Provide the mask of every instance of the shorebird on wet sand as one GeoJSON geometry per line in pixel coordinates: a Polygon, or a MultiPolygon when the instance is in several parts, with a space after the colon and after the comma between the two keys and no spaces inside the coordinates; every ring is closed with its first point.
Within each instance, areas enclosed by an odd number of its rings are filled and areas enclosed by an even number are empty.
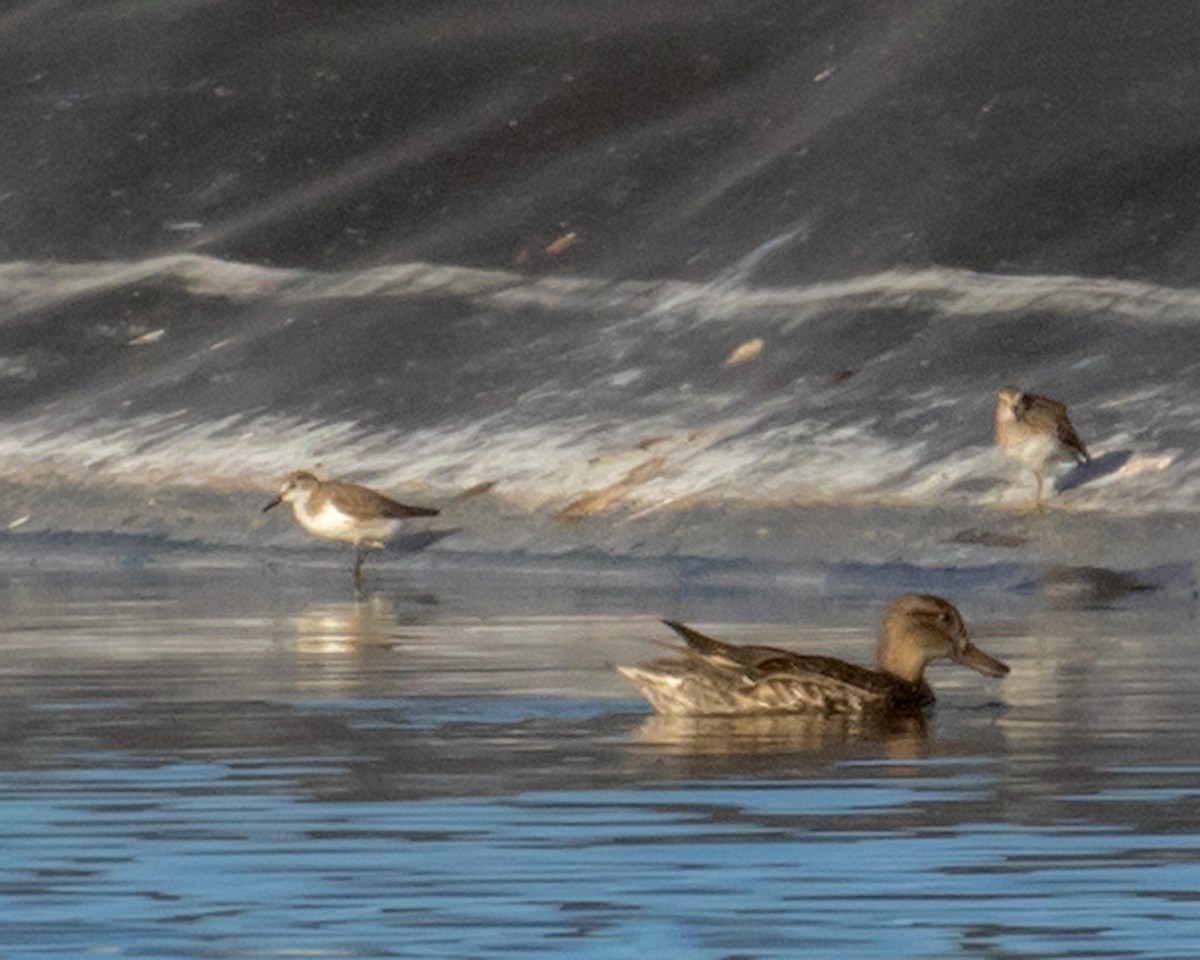
{"type": "Polygon", "coordinates": [[[1037,479],[1036,506],[1040,511],[1045,469],[1055,463],[1083,463],[1091,459],[1085,446],[1072,425],[1065,405],[1057,400],[1009,387],[997,391],[995,411],[995,442],[1005,453],[1033,471],[1037,479]]]}
{"type": "Polygon", "coordinates": [[[372,549],[380,549],[395,534],[405,519],[438,515],[438,509],[401,504],[365,486],[337,481],[322,481],[310,472],[298,471],[288,476],[277,495],[263,508],[263,513],[284,502],[291,504],[295,519],[309,534],[324,539],[352,544],[356,549],[354,580],[356,594],[362,597],[362,569],[367,553],[372,549]]]}
{"type": "Polygon", "coordinates": [[[806,654],[768,646],[739,646],[710,638],[678,622],[663,621],[687,642],[679,655],[636,666],[617,667],[660,714],[672,716],[727,716],[770,713],[795,713],[887,717],[918,714],[935,699],[924,675],[927,664],[941,659],[951,660],[988,676],[1003,677],[1010,667],[973,645],[961,615],[952,602],[933,594],[904,594],[893,598],[882,613],[874,670],[827,656],[806,654]]]}

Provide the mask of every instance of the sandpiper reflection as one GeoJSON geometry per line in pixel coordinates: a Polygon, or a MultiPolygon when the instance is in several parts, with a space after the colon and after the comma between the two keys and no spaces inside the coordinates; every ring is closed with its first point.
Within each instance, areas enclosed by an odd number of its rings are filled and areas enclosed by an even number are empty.
{"type": "Polygon", "coordinates": [[[300,650],[307,652],[342,653],[365,647],[389,647],[393,645],[398,620],[394,604],[389,597],[376,594],[363,601],[350,603],[325,603],[312,605],[297,616],[295,622],[296,644],[300,650]]]}

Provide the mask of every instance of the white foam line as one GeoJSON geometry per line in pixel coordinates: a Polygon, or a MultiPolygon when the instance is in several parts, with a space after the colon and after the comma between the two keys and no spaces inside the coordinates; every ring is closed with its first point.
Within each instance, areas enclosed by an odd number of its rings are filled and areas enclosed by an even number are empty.
{"type": "MultiPolygon", "coordinates": [[[[598,433],[587,419],[529,428],[482,422],[410,433],[368,432],[355,421],[320,421],[264,415],[193,424],[168,414],[67,426],[44,417],[12,425],[0,435],[0,478],[22,484],[49,477],[90,484],[200,486],[219,489],[268,488],[281,475],[300,466],[364,481],[396,492],[422,490],[449,496],[483,482],[498,482],[495,492],[523,510],[560,509],[581,497],[619,488],[618,500],[633,510],[650,511],[675,503],[732,500],[746,505],[813,502],[921,504],[948,502],[997,506],[1025,500],[1033,490],[987,447],[966,448],[933,463],[922,443],[896,444],[877,437],[866,423],[825,431],[817,422],[803,422],[747,435],[747,428],[759,419],[758,412],[717,421],[699,435],[674,428],[662,442],[641,450],[635,437],[662,432],[663,425],[649,420],[598,433]],[[972,492],[960,486],[963,480],[996,477],[996,485],[972,492]]],[[[1116,510],[1130,515],[1195,507],[1200,490],[1200,459],[1174,453],[1168,469],[1146,469],[1112,483],[1096,483],[1070,491],[1072,510],[1116,510]]]]}
{"type": "Polygon", "coordinates": [[[916,307],[954,316],[1036,311],[1051,313],[1101,313],[1108,316],[1165,323],[1192,323],[1200,307],[1200,289],[1168,287],[1131,281],[1059,275],[995,275],[955,269],[891,270],[846,280],[791,288],[730,286],[726,280],[704,285],[673,280],[612,282],[589,277],[557,276],[532,279],[508,270],[489,270],[417,262],[353,271],[325,272],[265,267],[191,254],[179,254],[138,261],[63,263],[18,261],[0,265],[0,304],[9,315],[46,308],[128,286],[153,282],[176,282],[195,295],[245,301],[270,300],[295,303],[340,299],[453,297],[482,302],[496,308],[529,306],[642,316],[682,307],[706,319],[723,319],[757,313],[802,320],[822,310],[848,306],[881,308],[916,307]]]}

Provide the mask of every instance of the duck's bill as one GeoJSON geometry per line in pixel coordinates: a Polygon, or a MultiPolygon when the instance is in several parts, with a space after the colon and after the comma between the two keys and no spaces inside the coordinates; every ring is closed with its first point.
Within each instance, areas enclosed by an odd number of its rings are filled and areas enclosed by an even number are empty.
{"type": "Polygon", "coordinates": [[[975,645],[969,642],[964,645],[959,653],[954,659],[961,664],[988,676],[999,677],[1007,675],[1010,671],[1009,665],[991,656],[975,645]]]}
{"type": "Polygon", "coordinates": [[[268,502],[263,508],[262,512],[266,512],[279,505],[282,501],[282,495],[277,495],[268,502]]]}

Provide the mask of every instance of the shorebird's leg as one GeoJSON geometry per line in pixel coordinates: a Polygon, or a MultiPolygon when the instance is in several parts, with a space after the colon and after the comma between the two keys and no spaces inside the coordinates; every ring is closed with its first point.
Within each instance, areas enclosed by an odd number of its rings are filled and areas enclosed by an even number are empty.
{"type": "Polygon", "coordinates": [[[353,574],[356,598],[361,600],[365,595],[362,583],[362,569],[368,552],[365,548],[356,547],[356,559],[353,574]]]}
{"type": "Polygon", "coordinates": [[[1037,488],[1035,500],[1035,506],[1038,513],[1043,512],[1042,496],[1043,492],[1044,478],[1043,474],[1041,470],[1035,470],[1035,474],[1037,481],[1037,488]]]}

